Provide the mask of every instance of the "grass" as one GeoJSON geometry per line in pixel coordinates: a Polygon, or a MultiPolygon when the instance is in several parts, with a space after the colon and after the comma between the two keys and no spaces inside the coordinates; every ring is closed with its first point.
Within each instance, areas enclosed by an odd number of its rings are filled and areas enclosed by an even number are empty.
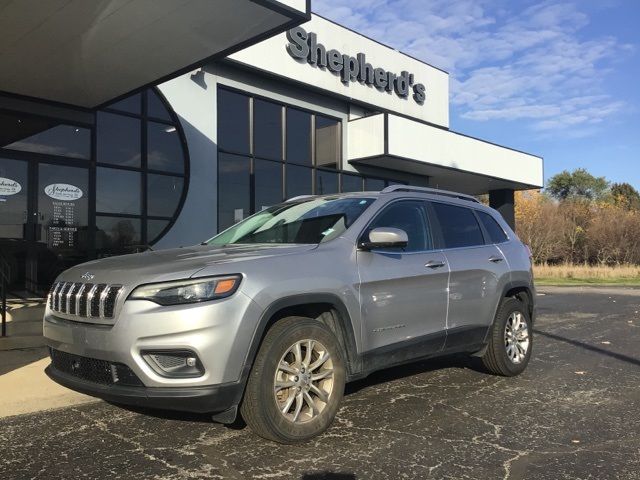
{"type": "Polygon", "coordinates": [[[543,265],[534,265],[534,273],[536,285],[617,285],[640,286],[640,266],[631,265],[607,266],[574,265],[570,264],[552,265],[543,265]]]}

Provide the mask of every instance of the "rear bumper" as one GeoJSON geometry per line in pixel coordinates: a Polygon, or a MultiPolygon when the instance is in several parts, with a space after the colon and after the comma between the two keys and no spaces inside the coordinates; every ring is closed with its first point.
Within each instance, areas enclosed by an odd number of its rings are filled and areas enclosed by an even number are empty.
{"type": "Polygon", "coordinates": [[[208,413],[221,412],[238,405],[241,401],[243,390],[243,382],[238,382],[207,386],[181,387],[154,387],[111,385],[103,385],[80,379],[56,369],[52,364],[45,369],[46,374],[54,381],[70,389],[115,403],[140,407],[199,413],[208,413]]]}

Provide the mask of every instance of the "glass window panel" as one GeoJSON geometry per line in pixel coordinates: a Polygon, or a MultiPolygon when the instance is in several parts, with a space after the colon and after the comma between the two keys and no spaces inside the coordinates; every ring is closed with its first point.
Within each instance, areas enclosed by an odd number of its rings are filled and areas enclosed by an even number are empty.
{"type": "Polygon", "coordinates": [[[153,89],[147,90],[147,116],[156,118],[168,121],[172,121],[171,116],[167,110],[164,103],[153,89]]]}
{"type": "Polygon", "coordinates": [[[381,179],[369,178],[365,178],[365,191],[380,191],[384,189],[386,185],[385,186],[385,181],[381,179]]]}
{"type": "Polygon", "coordinates": [[[148,215],[153,216],[159,216],[172,217],[175,213],[181,198],[183,187],[183,178],[164,175],[148,174],[147,179],[147,205],[148,215]]]}
{"type": "Polygon", "coordinates": [[[322,167],[339,169],[341,154],[340,129],[341,122],[337,120],[317,115],[315,116],[315,145],[316,165],[322,167]]]}
{"type": "Polygon", "coordinates": [[[132,252],[131,245],[141,245],[141,220],[137,218],[126,218],[102,216],[96,216],[96,249],[99,257],[132,252]]]}
{"type": "Polygon", "coordinates": [[[502,228],[498,223],[492,216],[487,213],[479,211],[476,211],[480,219],[488,233],[492,243],[501,243],[507,241],[508,237],[502,228]]]}
{"type": "Polygon", "coordinates": [[[141,153],[140,120],[120,115],[102,112],[98,112],[97,117],[97,161],[101,163],[105,163],[123,166],[140,167],[141,163],[141,153]]]}
{"type": "Polygon", "coordinates": [[[255,99],[254,104],[254,155],[260,157],[277,160],[282,160],[282,107],[273,103],[255,99]]]}
{"type": "Polygon", "coordinates": [[[89,129],[59,123],[51,120],[12,114],[1,113],[0,118],[0,147],[13,150],[83,159],[89,159],[91,154],[91,134],[89,129]]]}
{"type": "Polygon", "coordinates": [[[159,240],[159,236],[163,231],[169,224],[169,220],[147,220],[147,232],[148,244],[152,244],[159,240]]]}
{"type": "Polygon", "coordinates": [[[283,166],[281,163],[255,159],[254,164],[255,194],[254,212],[260,211],[267,207],[280,203],[283,199],[282,184],[282,170],[283,166]]]}
{"type": "Polygon", "coordinates": [[[286,120],[286,140],[287,162],[311,166],[311,115],[305,112],[287,107],[286,120]]]}
{"type": "Polygon", "coordinates": [[[239,153],[250,154],[249,141],[249,99],[247,96],[229,91],[224,89],[218,89],[218,144],[221,149],[239,153]]]}
{"type": "Polygon", "coordinates": [[[110,105],[106,108],[122,111],[139,115],[141,114],[141,94],[134,94],[110,105]]]}
{"type": "Polygon", "coordinates": [[[467,208],[443,203],[433,202],[432,204],[438,220],[446,248],[454,248],[474,246],[484,244],[484,239],[479,225],[473,212],[467,208]]]}
{"type": "Polygon", "coordinates": [[[320,195],[338,193],[338,172],[332,172],[317,170],[316,173],[316,183],[315,194],[320,195]]]}
{"type": "Polygon", "coordinates": [[[292,165],[286,165],[286,198],[288,199],[302,195],[312,195],[312,169],[310,168],[292,165]]]}
{"type": "Polygon", "coordinates": [[[414,201],[403,201],[394,203],[383,210],[376,218],[369,227],[366,233],[366,238],[368,238],[368,232],[376,228],[387,227],[400,229],[406,232],[408,237],[408,244],[404,251],[420,251],[427,250],[432,248],[430,237],[427,233],[427,226],[425,220],[424,211],[422,202],[414,201]]]}
{"type": "MultiPolygon", "coordinates": [[[[27,175],[27,162],[23,161],[0,158],[0,238],[17,239],[23,239],[25,232],[25,224],[27,220],[27,198],[28,194],[27,175]]],[[[4,252],[9,252],[13,255],[12,249],[15,249],[15,244],[10,243],[2,243],[0,250],[4,252]]]]}
{"type": "Polygon", "coordinates": [[[128,214],[141,214],[141,174],[137,172],[100,167],[97,170],[97,181],[96,208],[98,212],[128,214]]]}
{"type": "Polygon", "coordinates": [[[181,141],[176,127],[152,122],[147,122],[147,164],[149,169],[163,171],[178,173],[184,173],[185,161],[181,141]]]}
{"type": "Polygon", "coordinates": [[[342,192],[359,192],[363,191],[363,182],[362,177],[356,176],[357,175],[342,174],[342,192]]]}
{"type": "Polygon", "coordinates": [[[220,153],[218,160],[218,219],[219,231],[223,230],[245,218],[250,214],[250,159],[246,157],[230,154],[220,153]]]}
{"type": "Polygon", "coordinates": [[[89,172],[87,168],[82,168],[52,164],[40,163],[38,169],[38,228],[36,236],[38,242],[46,245],[46,249],[62,257],[71,257],[84,254],[88,244],[87,231],[88,227],[89,189],[89,172]]]}

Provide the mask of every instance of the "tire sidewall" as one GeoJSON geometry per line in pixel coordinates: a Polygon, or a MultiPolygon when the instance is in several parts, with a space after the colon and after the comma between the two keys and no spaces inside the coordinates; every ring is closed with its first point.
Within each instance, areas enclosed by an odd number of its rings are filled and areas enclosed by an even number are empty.
{"type": "Polygon", "coordinates": [[[497,348],[497,357],[505,370],[511,375],[517,375],[521,373],[526,369],[531,357],[533,348],[533,335],[531,318],[524,303],[511,297],[502,304],[494,327],[494,348],[497,348]],[[527,327],[529,338],[529,346],[524,359],[518,364],[512,362],[508,356],[506,349],[504,338],[506,325],[509,318],[515,312],[521,313],[527,322],[527,327]]]}
{"type": "Polygon", "coordinates": [[[343,396],[346,374],[344,363],[338,342],[335,336],[328,328],[314,320],[304,318],[300,318],[298,322],[279,332],[277,336],[265,352],[265,360],[260,373],[259,394],[263,400],[262,405],[264,415],[272,430],[286,442],[299,442],[317,436],[330,426],[338,410],[343,396]],[[334,385],[328,403],[321,413],[311,420],[302,424],[296,424],[286,419],[278,409],[273,393],[275,373],[280,360],[287,350],[296,342],[304,339],[310,339],[318,341],[324,345],[331,356],[334,372],[334,385]]]}

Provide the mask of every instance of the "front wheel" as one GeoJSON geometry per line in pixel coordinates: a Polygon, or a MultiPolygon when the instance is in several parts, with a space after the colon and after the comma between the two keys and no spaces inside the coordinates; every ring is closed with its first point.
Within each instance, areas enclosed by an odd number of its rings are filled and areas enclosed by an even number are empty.
{"type": "Polygon", "coordinates": [[[508,298],[503,301],[498,309],[486,351],[482,358],[484,366],[494,374],[505,376],[514,376],[524,372],[530,360],[532,348],[532,323],[526,304],[514,298],[508,298]]]}
{"type": "Polygon", "coordinates": [[[287,444],[302,442],[321,434],[331,425],[343,396],[346,373],[344,363],[336,337],[328,327],[313,319],[301,317],[288,317],[277,322],[267,333],[261,345],[249,378],[241,410],[244,419],[254,432],[265,438],[287,444]]]}

